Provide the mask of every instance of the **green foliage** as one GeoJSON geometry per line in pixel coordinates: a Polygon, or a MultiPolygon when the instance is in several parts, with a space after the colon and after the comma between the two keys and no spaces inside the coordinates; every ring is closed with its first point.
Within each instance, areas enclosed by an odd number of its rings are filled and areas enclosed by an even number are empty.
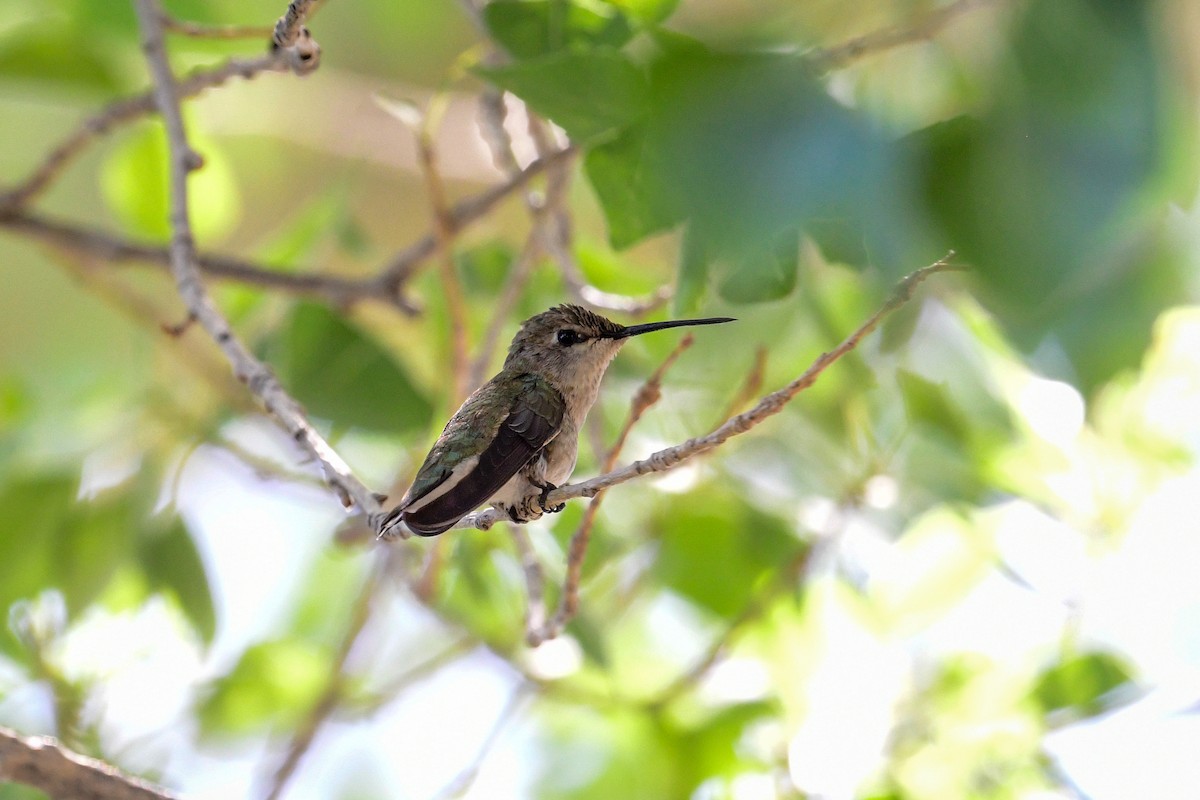
{"type": "MultiPolygon", "coordinates": [[[[247,422],[255,408],[198,327],[165,337],[160,323],[183,319],[169,278],[41,243],[4,216],[0,241],[0,725],[44,718],[97,754],[152,760],[154,748],[127,747],[161,731],[126,730],[122,685],[146,661],[176,679],[184,736],[164,773],[186,795],[185,764],[265,751],[295,733],[334,678],[337,656],[364,608],[332,716],[338,729],[397,720],[476,720],[478,688],[410,671],[446,648],[531,697],[495,740],[519,743],[517,767],[531,798],[744,797],[776,780],[780,793],[850,795],[786,783],[826,730],[880,741],[861,770],[860,797],[898,799],[1054,795],[1049,732],[1090,720],[1136,697],[1144,646],[1135,636],[1083,654],[1060,648],[1063,633],[1023,600],[1059,602],[1060,564],[1038,562],[1073,547],[1085,569],[1180,571],[1145,550],[1187,516],[1198,442],[1197,341],[1192,309],[1159,321],[1165,308],[1194,300],[1196,185],[1195,89],[1170,53],[1186,49],[1178,8],[1108,0],[976,4],[919,42],[869,52],[817,75],[805,53],[875,29],[904,30],[943,3],[693,3],[675,17],[678,0],[497,0],[481,5],[482,29],[455,3],[324,4],[308,23],[323,49],[322,75],[238,80],[184,105],[194,145],[207,164],[191,177],[196,240],[203,251],[224,251],[275,270],[361,276],[430,229],[426,189],[411,170],[379,167],[404,146],[353,111],[367,87],[402,80],[450,111],[435,119],[446,191],[456,203],[484,188],[461,103],[483,80],[562,127],[578,154],[564,208],[583,279],[600,290],[639,299],[668,289],[677,315],[737,315],[740,323],[699,332],[625,449],[629,460],[710,430],[747,379],[760,346],[767,350],[759,395],[792,381],[888,297],[897,276],[954,250],[965,270],[937,277],[776,417],[676,472],[609,490],[583,563],[579,610],[560,639],[535,649],[523,644],[527,608],[523,566],[505,526],[395,544],[376,587],[376,545],[333,533],[326,490],[273,473],[296,454],[247,422]],[[265,474],[238,487],[281,513],[245,526],[214,491],[214,443],[265,474]],[[168,602],[169,628],[93,684],[109,655],[89,639],[168,602]],[[286,531],[284,587],[264,587],[253,556],[224,548],[286,531]],[[992,626],[1018,643],[1002,649],[976,628],[992,626]]],[[[238,331],[371,488],[399,496],[450,399],[449,312],[437,270],[426,266],[403,289],[423,313],[410,318],[368,298],[352,310],[258,286],[210,281],[238,331]]],[[[130,3],[12,0],[0,4],[0,176],[13,183],[101,103],[146,90],[146,72],[130,3]]],[[[136,241],[168,237],[165,144],[158,122],[124,123],[90,143],[29,210],[136,241]]],[[[454,235],[472,350],[488,327],[534,217],[518,198],[454,235]]],[[[595,471],[631,396],[679,337],[628,344],[605,381],[573,480],[595,471]]],[[[569,542],[587,505],[573,502],[529,531],[546,576],[546,607],[560,602],[569,542]]],[[[201,23],[271,24],[278,0],[177,0],[169,12],[201,23]]],[[[172,65],[181,73],[260,53],[264,43],[167,36],[172,65]]],[[[571,297],[553,253],[544,252],[507,319],[510,333],[523,318],[571,297]]],[[[324,777],[333,727],[323,728],[307,758],[314,797],[356,792],[429,795],[381,780],[378,788],[324,777]]],[[[416,723],[348,768],[372,770],[430,732],[416,723]]],[[[476,750],[468,736],[443,748],[466,766],[476,750]]],[[[547,175],[536,175],[513,196],[544,197],[547,175]]],[[[485,755],[473,793],[495,795],[485,755]]],[[[525,160],[517,113],[506,122],[525,160]]],[[[35,796],[0,784],[0,800],[35,796]]]]}
{"type": "Polygon", "coordinates": [[[634,33],[624,14],[612,5],[588,6],[563,0],[501,0],[487,4],[483,10],[483,17],[493,38],[517,59],[532,59],[569,48],[595,46],[622,47],[634,33]]]}
{"type": "MultiPolygon", "coordinates": [[[[206,641],[213,635],[213,608],[205,574],[192,541],[181,521],[169,514],[151,515],[145,483],[138,482],[105,491],[97,497],[77,502],[78,480],[71,476],[50,473],[7,482],[0,494],[0,517],[9,520],[15,535],[0,538],[0,609],[9,609],[17,600],[32,599],[49,588],[62,592],[70,617],[76,617],[95,602],[121,568],[132,568],[144,578],[148,590],[170,595],[206,641]]],[[[0,638],[6,651],[19,657],[24,654],[10,634],[0,638]]]]}
{"type": "Polygon", "coordinates": [[[522,97],[537,111],[551,118],[575,138],[586,141],[623,128],[643,113],[648,100],[644,79],[638,69],[622,53],[607,47],[598,47],[588,51],[564,50],[536,59],[496,67],[480,68],[478,72],[500,87],[522,97]],[[579,86],[589,87],[586,93],[579,92],[579,86]]]}
{"type": "Polygon", "coordinates": [[[139,540],[136,552],[136,559],[148,583],[151,592],[160,593],[172,598],[205,642],[211,642],[216,628],[215,613],[204,567],[193,541],[181,519],[163,514],[166,519],[154,520],[139,540]]]}
{"type": "Polygon", "coordinates": [[[1133,670],[1119,655],[1106,652],[1091,652],[1075,656],[1050,666],[1039,677],[1032,696],[1046,713],[1069,711],[1074,717],[1087,718],[1102,713],[1110,707],[1114,692],[1132,683],[1133,670]]]}
{"type": "Polygon", "coordinates": [[[247,649],[231,672],[218,680],[198,708],[198,720],[204,733],[211,736],[245,736],[258,732],[295,725],[316,700],[327,683],[331,655],[326,650],[299,639],[283,638],[257,644],[247,649]]]}
{"type": "Polygon", "coordinates": [[[361,330],[321,304],[301,302],[295,305],[287,320],[266,347],[268,358],[276,367],[284,384],[305,406],[310,413],[341,426],[395,434],[421,430],[428,426],[432,412],[431,404],[419,392],[403,367],[378,343],[361,330]]]}
{"type": "Polygon", "coordinates": [[[737,503],[717,486],[699,489],[685,508],[673,507],[655,522],[661,537],[656,572],[664,585],[718,616],[726,617],[740,612],[753,596],[761,578],[783,563],[802,546],[780,519],[755,511],[743,504],[737,503]]]}
{"type": "MultiPolygon", "coordinates": [[[[169,235],[168,167],[166,138],[162,125],[156,122],[141,127],[112,151],[101,175],[101,186],[106,201],[124,227],[137,236],[166,241],[169,235]]],[[[220,238],[230,231],[240,215],[240,199],[231,167],[218,147],[193,133],[193,145],[203,154],[205,166],[189,180],[188,193],[194,231],[198,239],[205,242],[220,238]]]]}

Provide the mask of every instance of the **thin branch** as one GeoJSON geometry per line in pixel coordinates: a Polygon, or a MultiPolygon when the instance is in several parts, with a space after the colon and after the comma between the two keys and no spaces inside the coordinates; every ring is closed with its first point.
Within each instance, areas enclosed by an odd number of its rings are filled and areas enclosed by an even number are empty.
{"type": "MultiPolygon", "coordinates": [[[[451,229],[456,234],[470,224],[487,215],[493,208],[510,195],[526,186],[530,180],[551,166],[573,156],[576,150],[575,146],[568,146],[550,155],[533,161],[521,171],[502,183],[452,206],[447,219],[451,229]]],[[[380,283],[386,290],[394,291],[407,282],[421,264],[436,252],[438,245],[437,234],[430,233],[392,257],[380,270],[380,283]]]]}
{"type": "Polygon", "coordinates": [[[800,550],[783,568],[774,581],[757,594],[729,623],[722,634],[713,641],[704,655],[665,688],[649,705],[660,708],[674,700],[700,681],[724,656],[747,625],[759,619],[770,607],[772,601],[795,584],[810,562],[815,546],[810,545],[800,550]]]}
{"type": "MultiPolygon", "coordinates": [[[[157,108],[154,93],[150,92],[117,101],[83,121],[77,129],[47,155],[36,169],[23,181],[0,196],[0,217],[28,204],[48,188],[71,161],[81,154],[88,144],[120,125],[155,112],[157,108]]],[[[251,78],[263,72],[286,71],[289,67],[285,57],[276,52],[250,59],[231,59],[214,68],[195,72],[180,81],[177,88],[177,97],[190,97],[210,88],[218,87],[234,77],[251,78]]]]}
{"type": "Polygon", "coordinates": [[[527,598],[525,622],[528,643],[532,646],[540,645],[541,639],[534,640],[533,633],[541,631],[547,622],[545,603],[545,576],[527,531],[520,525],[509,526],[521,564],[527,588],[527,598]]]}
{"type": "Polygon", "coordinates": [[[440,276],[451,330],[453,393],[453,406],[457,406],[467,396],[470,371],[470,360],[468,336],[469,315],[461,282],[454,259],[454,243],[458,230],[451,215],[451,211],[438,165],[438,157],[429,126],[431,116],[427,114],[416,136],[418,159],[432,210],[440,276]]]}
{"type": "Polygon", "coordinates": [[[738,413],[760,393],[765,380],[765,374],[768,352],[766,346],[760,346],[756,352],[754,361],[741,386],[719,418],[724,421],[738,413]]]}
{"type": "MultiPolygon", "coordinates": [[[[386,291],[377,276],[358,279],[323,273],[291,273],[232,256],[208,253],[196,253],[196,264],[204,274],[217,279],[283,291],[303,296],[317,297],[337,306],[348,306],[364,300],[387,301],[404,314],[415,315],[419,310],[405,295],[386,291]]],[[[104,232],[75,225],[30,212],[18,211],[6,216],[0,214],[0,226],[28,236],[49,245],[112,263],[144,263],[169,267],[171,260],[169,247],[133,242],[104,232]]]]}
{"type": "MultiPolygon", "coordinates": [[[[527,640],[531,647],[558,636],[578,611],[578,596],[583,564],[590,538],[604,494],[602,490],[595,494],[570,542],[566,575],[558,608],[553,619],[541,628],[527,628],[527,640]]],[[[633,398],[628,416],[604,461],[601,471],[608,472],[613,469],[630,432],[646,411],[660,399],[662,382],[667,371],[694,342],[694,335],[688,333],[642,386],[633,398]]]]}
{"type": "Polygon", "coordinates": [[[171,246],[170,265],[180,296],[189,312],[223,352],[238,378],[297,442],[321,464],[326,481],[338,494],[345,506],[356,504],[366,514],[379,513],[380,505],[376,498],[353,474],[349,467],[313,428],[298,403],[284,391],[272,372],[254,356],[234,333],[229,323],[213,301],[200,277],[191,228],[187,190],[188,173],[202,165],[202,159],[189,145],[184,128],[175,82],[166,57],[160,7],[156,0],[136,0],[135,5],[142,33],[142,43],[155,86],[155,97],[166,127],[169,152],[171,246]]]}
{"type": "Polygon", "coordinates": [[[193,38],[230,39],[269,39],[273,33],[273,27],[244,25],[213,25],[180,20],[168,16],[163,19],[164,28],[170,33],[193,38]]]}
{"type": "Polygon", "coordinates": [[[272,43],[274,51],[282,53],[287,57],[290,68],[299,75],[308,74],[317,69],[320,59],[320,48],[303,23],[306,19],[319,5],[322,0],[292,0],[283,16],[277,22],[273,30],[272,43]]]}
{"type": "MultiPolygon", "coordinates": [[[[600,491],[647,474],[666,471],[689,459],[718,447],[731,438],[746,432],[780,411],[798,394],[813,384],[822,372],[854,348],[892,312],[909,301],[920,284],[934,273],[959,270],[963,269],[949,261],[955,255],[952,251],[932,264],[911,273],[898,283],[888,300],[863,324],[832,350],[821,354],[803,374],[783,388],[762,398],[752,409],[728,420],[709,434],[657,452],[647,458],[581,483],[565,485],[549,493],[546,504],[560,503],[580,497],[593,497],[600,491]]],[[[465,516],[455,527],[487,529],[502,517],[494,508],[465,516]]]]}
{"type": "Polygon", "coordinates": [[[307,715],[294,732],[284,757],[274,774],[269,790],[265,796],[266,800],[277,800],[290,780],[303,757],[309,750],[319,729],[336,709],[342,699],[346,684],[346,662],[363,631],[369,618],[373,602],[381,585],[390,557],[385,552],[378,557],[371,574],[361,589],[352,611],[348,627],[343,634],[337,653],[330,668],[330,673],[324,690],[307,715]]]}
{"type": "Polygon", "coordinates": [[[54,738],[41,736],[23,737],[8,728],[0,727],[0,782],[11,781],[33,787],[54,800],[75,800],[79,798],[103,798],[107,800],[169,800],[174,796],[146,781],[125,775],[114,767],[96,759],[79,755],[63,748],[54,738]]]}
{"type": "Polygon", "coordinates": [[[494,724],[485,737],[472,761],[451,780],[434,796],[433,800],[452,800],[465,796],[477,778],[485,760],[499,739],[500,734],[515,717],[529,698],[529,689],[521,685],[513,693],[498,715],[494,724]]]}
{"type": "MultiPolygon", "coordinates": [[[[495,304],[492,316],[470,371],[470,387],[481,385],[485,373],[500,344],[500,338],[505,324],[532,275],[544,248],[549,222],[566,201],[570,167],[570,159],[555,164],[548,168],[545,195],[541,200],[531,191],[526,193],[525,203],[531,218],[531,227],[521,251],[513,263],[500,298],[495,304]]],[[[491,108],[485,102],[485,130],[493,128],[493,135],[489,137],[498,161],[509,165],[510,175],[519,172],[511,141],[503,127],[503,117],[493,116],[504,111],[502,103],[499,109],[491,108]],[[506,147],[507,157],[499,151],[506,147]]],[[[539,151],[544,157],[554,153],[550,143],[537,135],[540,130],[540,122],[532,113],[529,119],[531,132],[539,146],[539,151]]]]}
{"type": "Polygon", "coordinates": [[[910,24],[889,27],[850,39],[833,47],[816,49],[808,53],[806,57],[813,69],[820,74],[844,67],[863,57],[897,47],[931,39],[960,15],[1001,0],[956,0],[919,17],[910,24]]]}

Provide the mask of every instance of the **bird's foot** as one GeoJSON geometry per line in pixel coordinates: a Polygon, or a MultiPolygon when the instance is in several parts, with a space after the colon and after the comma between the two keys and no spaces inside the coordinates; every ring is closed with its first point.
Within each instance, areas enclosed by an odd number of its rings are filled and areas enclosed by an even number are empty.
{"type": "Polygon", "coordinates": [[[558,513],[565,509],[565,503],[561,503],[550,506],[547,505],[548,497],[550,493],[559,487],[552,483],[548,482],[534,485],[542,491],[536,500],[541,511],[547,513],[558,513]]]}

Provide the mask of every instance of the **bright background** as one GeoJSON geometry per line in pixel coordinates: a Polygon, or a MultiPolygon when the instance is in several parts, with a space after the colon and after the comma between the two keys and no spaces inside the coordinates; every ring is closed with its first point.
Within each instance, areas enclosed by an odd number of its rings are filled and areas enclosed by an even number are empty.
{"type": "MultiPolygon", "coordinates": [[[[705,432],[721,419],[765,346],[763,393],[783,385],[868,317],[898,276],[955,249],[969,272],[933,276],[914,300],[779,416],[682,469],[613,488],[600,513],[584,571],[581,613],[562,637],[532,649],[523,642],[526,591],[519,555],[505,526],[383,546],[364,541],[285,436],[260,416],[200,329],[164,335],[184,314],[161,268],[120,264],[37,240],[0,212],[0,608],[0,725],[46,734],[193,798],[263,797],[296,735],[318,722],[285,798],[1038,798],[1187,798],[1200,783],[1200,522],[1200,215],[1196,137],[1200,7],[1188,0],[974,2],[918,42],[878,49],[812,78],[796,54],[889,27],[909,32],[937,18],[938,3],[687,0],[500,1],[479,26],[453,1],[328,1],[309,24],[324,53],[312,77],[267,74],[209,91],[187,104],[187,123],[207,162],[192,186],[198,246],[289,271],[365,276],[432,226],[412,132],[385,107],[442,108],[434,139],[449,195],[465,198],[503,180],[478,130],[478,98],[490,82],[505,89],[518,158],[530,159],[523,100],[581,146],[569,189],[573,254],[588,283],[631,298],[670,287],[668,313],[739,316],[738,325],[699,331],[625,449],[626,461],[705,432]],[[485,30],[512,55],[484,77],[485,30]],[[697,679],[665,695],[718,642],[728,645],[697,679]]],[[[350,308],[235,283],[211,284],[240,335],[270,362],[362,479],[382,492],[412,472],[452,409],[448,312],[434,261],[406,289],[421,316],[369,301],[350,308]]],[[[0,191],[22,180],[85,116],[148,85],[131,6],[111,0],[5,0],[0,14],[0,191]]],[[[163,138],[145,119],[98,138],[26,212],[152,243],[165,239],[163,138]]],[[[453,242],[476,350],[531,223],[519,193],[453,242]]],[[[608,373],[594,433],[611,443],[637,388],[680,339],[669,332],[631,342],[608,373]]],[[[167,2],[179,20],[270,26],[284,9],[279,0],[167,2]]],[[[551,585],[560,582],[583,502],[527,529],[551,585]]],[[[554,259],[542,258],[502,330],[506,340],[524,317],[574,296],[554,259]]],[[[173,62],[182,72],[261,52],[260,41],[170,38],[173,62]]],[[[576,476],[596,474],[595,450],[585,443],[576,476]]],[[[0,783],[0,800],[41,796],[0,783]]]]}

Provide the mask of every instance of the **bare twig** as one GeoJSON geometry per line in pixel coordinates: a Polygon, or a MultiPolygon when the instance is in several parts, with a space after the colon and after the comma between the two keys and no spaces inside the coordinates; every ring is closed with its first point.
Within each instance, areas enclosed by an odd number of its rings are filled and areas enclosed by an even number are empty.
{"type": "Polygon", "coordinates": [[[180,20],[167,16],[163,20],[164,28],[171,33],[193,38],[232,39],[267,39],[272,36],[274,27],[242,25],[212,25],[180,20]]]}
{"type": "MultiPolygon", "coordinates": [[[[823,371],[853,349],[892,312],[910,300],[917,287],[930,276],[940,272],[962,270],[950,262],[952,252],[930,265],[909,274],[898,283],[888,300],[865,322],[831,351],[821,354],[803,374],[783,388],[762,398],[752,409],[728,420],[709,434],[657,452],[647,458],[581,483],[565,485],[549,493],[546,504],[560,503],[580,497],[593,497],[600,491],[650,473],[666,471],[689,459],[718,447],[730,438],[746,432],[780,411],[798,394],[813,384],[823,371]]],[[[494,508],[463,517],[456,526],[487,529],[501,518],[494,508]]]]}
{"type": "MultiPolygon", "coordinates": [[[[525,203],[531,218],[531,228],[521,249],[511,268],[500,298],[496,304],[481,345],[470,370],[470,385],[474,387],[482,383],[484,374],[499,346],[504,325],[532,275],[543,250],[549,221],[566,200],[570,161],[565,160],[548,167],[545,195],[541,200],[533,191],[526,192],[525,203]]],[[[511,175],[520,171],[511,148],[512,143],[503,127],[503,117],[495,118],[487,112],[485,104],[485,129],[495,129],[490,139],[498,162],[507,164],[511,175]],[[500,150],[506,148],[507,158],[500,150]]],[[[544,156],[552,155],[555,151],[547,140],[536,136],[541,121],[530,115],[530,129],[539,145],[539,152],[544,156]]]]}
{"type": "Polygon", "coordinates": [[[545,582],[543,570],[534,550],[528,533],[523,526],[511,525],[510,529],[525,578],[528,598],[526,608],[525,629],[527,633],[527,641],[534,647],[541,642],[533,639],[533,632],[542,630],[546,623],[545,593],[545,582]]]}
{"type": "Polygon", "coordinates": [[[9,729],[0,727],[0,782],[10,781],[34,787],[55,800],[74,800],[78,798],[103,798],[107,800],[169,800],[174,796],[146,781],[124,775],[115,768],[99,760],[79,755],[63,748],[54,738],[41,736],[23,737],[9,729]]]}
{"type": "Polygon", "coordinates": [[[452,405],[457,406],[469,392],[470,361],[468,335],[469,316],[461,282],[454,259],[454,242],[457,232],[438,165],[438,157],[430,129],[430,117],[428,114],[416,137],[418,158],[432,210],[441,280],[451,330],[452,368],[454,396],[452,405]]]}
{"type": "MultiPolygon", "coordinates": [[[[576,151],[575,146],[568,146],[550,155],[532,162],[520,172],[500,184],[452,206],[446,220],[455,235],[468,225],[483,217],[508,196],[525,187],[531,179],[549,167],[573,156],[576,151]]],[[[386,291],[394,291],[406,283],[420,265],[437,251],[438,241],[436,233],[430,233],[392,257],[380,270],[379,281],[386,291]]]]}
{"type": "MultiPolygon", "coordinates": [[[[116,101],[85,120],[76,130],[50,152],[26,179],[0,196],[0,218],[14,210],[29,203],[49,187],[66,166],[85,149],[88,144],[120,125],[154,112],[157,108],[153,91],[116,101]]],[[[210,88],[218,87],[234,77],[250,78],[262,72],[287,70],[288,66],[284,58],[274,53],[250,59],[231,59],[214,68],[198,71],[178,82],[177,97],[190,97],[210,88]]]]}
{"type": "Polygon", "coordinates": [[[719,419],[724,420],[733,416],[738,413],[759,394],[764,384],[768,350],[765,346],[760,346],[756,352],[754,361],[741,386],[719,419]]]}
{"type": "MultiPolygon", "coordinates": [[[[559,635],[578,611],[578,595],[583,563],[591,535],[604,494],[602,490],[595,494],[570,542],[566,575],[558,608],[553,619],[540,628],[527,627],[527,641],[532,647],[559,635]]],[[[633,398],[628,416],[602,465],[603,473],[613,469],[630,432],[646,411],[660,399],[662,382],[667,371],[694,342],[694,336],[688,333],[642,386],[633,398]]]]}
{"type": "Polygon", "coordinates": [[[301,75],[311,73],[319,66],[320,48],[303,23],[310,14],[319,6],[320,0],[292,0],[285,13],[277,22],[273,30],[272,45],[275,51],[285,55],[292,70],[301,75]]]}
{"type": "MultiPolygon", "coordinates": [[[[214,278],[323,299],[337,306],[346,306],[365,300],[376,300],[390,303],[403,313],[410,315],[418,313],[417,307],[403,294],[386,290],[377,276],[358,279],[323,273],[289,273],[261,264],[226,255],[197,253],[195,262],[203,273],[214,278]]],[[[99,231],[56,220],[32,212],[18,211],[6,216],[0,215],[0,226],[29,236],[52,246],[113,263],[145,263],[170,267],[170,248],[131,241],[99,231]]]]}
{"type": "Polygon", "coordinates": [[[346,683],[346,663],[370,616],[372,605],[381,585],[390,559],[389,552],[385,551],[379,555],[369,578],[360,590],[347,628],[343,635],[336,655],[330,668],[330,672],[325,688],[304,719],[294,732],[283,759],[274,774],[268,791],[265,796],[266,800],[277,800],[290,780],[303,757],[311,747],[317,732],[341,702],[346,683]]]}
{"type": "Polygon", "coordinates": [[[931,11],[909,24],[889,27],[853,38],[833,47],[816,49],[807,54],[807,60],[814,70],[819,74],[844,67],[856,60],[865,56],[908,44],[931,39],[960,15],[980,7],[995,3],[1001,0],[955,0],[955,1],[931,11]]]}
{"type": "Polygon", "coordinates": [[[772,600],[795,585],[809,563],[814,547],[810,545],[801,549],[782,569],[774,581],[763,589],[730,621],[722,634],[711,643],[707,651],[689,668],[673,681],[649,703],[653,707],[661,707],[671,702],[700,681],[726,653],[738,635],[751,623],[760,618],[770,607],[772,600]]]}
{"type": "Polygon", "coordinates": [[[235,334],[203,284],[197,264],[188,204],[187,183],[188,174],[202,165],[202,158],[189,146],[184,128],[175,82],[165,55],[160,8],[156,0],[136,0],[135,5],[142,33],[143,48],[154,80],[156,101],[164,120],[168,138],[170,186],[169,190],[171,230],[170,265],[181,298],[189,311],[222,351],[238,378],[297,442],[321,464],[326,481],[339,495],[344,505],[356,504],[368,515],[381,510],[377,499],[353,474],[349,467],[311,426],[298,403],[285,392],[271,371],[251,353],[235,334]]]}
{"type": "Polygon", "coordinates": [[[529,697],[529,689],[520,685],[513,693],[498,715],[494,724],[485,737],[472,761],[462,770],[440,791],[434,796],[434,800],[452,800],[465,796],[477,778],[484,762],[494,746],[499,741],[500,733],[516,716],[529,697]]]}

